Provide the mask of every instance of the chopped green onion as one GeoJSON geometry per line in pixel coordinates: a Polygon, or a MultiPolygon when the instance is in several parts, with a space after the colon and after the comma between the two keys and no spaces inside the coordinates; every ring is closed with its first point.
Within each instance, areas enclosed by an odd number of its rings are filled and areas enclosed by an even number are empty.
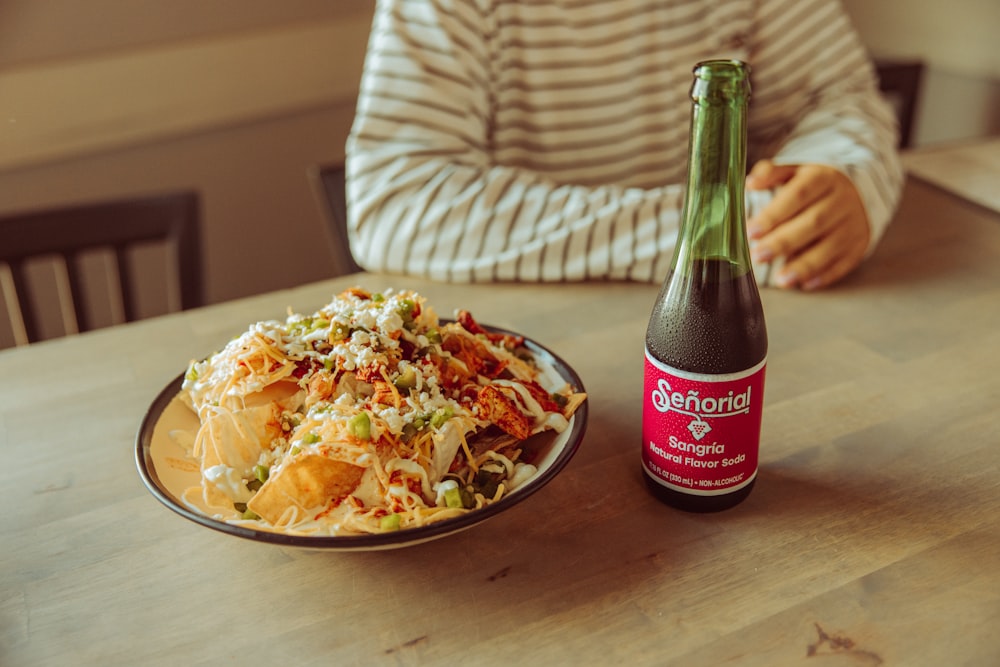
{"type": "Polygon", "coordinates": [[[400,530],[401,518],[399,514],[390,514],[382,517],[380,520],[380,529],[383,531],[391,531],[400,530]]]}
{"type": "Polygon", "coordinates": [[[261,517],[251,510],[247,509],[242,513],[242,519],[247,520],[257,520],[261,517]]]}
{"type": "Polygon", "coordinates": [[[492,498],[495,495],[504,475],[503,473],[493,472],[484,468],[480,468],[475,477],[473,484],[474,488],[488,498],[492,498]]]}
{"type": "Polygon", "coordinates": [[[408,424],[404,424],[401,433],[401,438],[404,442],[408,442],[413,439],[416,435],[418,431],[417,427],[410,423],[406,423],[408,424]]]}
{"type": "Polygon", "coordinates": [[[427,339],[430,344],[441,344],[442,338],[440,332],[436,329],[430,329],[425,335],[427,339]]]}
{"type": "Polygon", "coordinates": [[[367,412],[362,411],[350,419],[348,423],[348,428],[349,432],[360,440],[370,440],[371,436],[371,423],[367,412]]]}
{"type": "Polygon", "coordinates": [[[320,441],[321,439],[319,435],[313,432],[308,432],[302,439],[303,443],[308,444],[314,444],[320,441]]]}
{"type": "Polygon", "coordinates": [[[410,299],[402,299],[396,311],[402,319],[404,328],[411,330],[414,323],[414,318],[413,314],[417,307],[415,302],[410,299]]]}
{"type": "Polygon", "coordinates": [[[269,467],[262,465],[256,465],[253,470],[256,479],[262,483],[266,482],[269,476],[269,467]]]}
{"type": "Polygon", "coordinates": [[[453,409],[449,406],[438,408],[433,414],[430,419],[430,423],[432,427],[439,428],[449,419],[453,416],[453,409]]]}
{"type": "Polygon", "coordinates": [[[331,339],[339,341],[349,339],[351,336],[350,325],[339,322],[335,322],[331,328],[331,339]]]}
{"type": "Polygon", "coordinates": [[[464,508],[461,491],[457,486],[448,489],[443,493],[446,506],[450,508],[464,508]]]}
{"type": "Polygon", "coordinates": [[[412,366],[407,366],[403,372],[397,377],[393,384],[398,390],[408,390],[416,387],[416,372],[412,366]]]}

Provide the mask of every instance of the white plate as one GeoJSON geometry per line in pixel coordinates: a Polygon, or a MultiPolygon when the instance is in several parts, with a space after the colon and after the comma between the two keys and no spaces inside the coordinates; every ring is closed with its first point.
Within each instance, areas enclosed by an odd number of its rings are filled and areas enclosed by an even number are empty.
{"type": "MultiPolygon", "coordinates": [[[[142,480],[152,495],[173,511],[200,525],[239,537],[274,544],[316,549],[353,550],[375,550],[399,548],[437,539],[471,528],[526,499],[553,479],[573,457],[583,438],[588,418],[588,402],[584,401],[569,420],[569,427],[560,434],[540,433],[524,443],[524,456],[538,468],[538,472],[528,481],[497,502],[454,518],[419,527],[378,534],[339,536],[313,536],[289,534],[231,524],[213,517],[203,508],[193,506],[181,500],[186,489],[200,485],[200,475],[197,462],[193,461],[168,433],[178,428],[193,433],[198,429],[198,418],[177,398],[183,379],[183,373],[163,389],[150,406],[140,426],[136,440],[136,463],[142,480]]],[[[526,339],[524,345],[538,358],[546,360],[578,392],[585,392],[580,378],[572,368],[556,355],[536,342],[526,339]]],[[[517,335],[505,330],[483,326],[491,331],[517,335]]]]}

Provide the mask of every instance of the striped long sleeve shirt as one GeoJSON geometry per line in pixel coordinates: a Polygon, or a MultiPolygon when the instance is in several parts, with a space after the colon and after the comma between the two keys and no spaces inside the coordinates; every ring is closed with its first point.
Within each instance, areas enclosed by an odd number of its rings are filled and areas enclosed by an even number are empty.
{"type": "MultiPolygon", "coordinates": [[[[767,156],[782,164],[826,163],[846,173],[859,191],[871,225],[871,251],[894,214],[903,178],[896,150],[896,117],[878,92],[874,69],[838,0],[378,0],[373,22],[354,124],[346,146],[351,250],[364,269],[453,281],[541,281],[624,280],[661,282],[668,271],[681,215],[691,106],[689,95],[694,64],[707,59],[736,58],[750,63],[752,92],[748,126],[748,165],[767,156]]],[[[747,192],[750,215],[772,198],[773,192],[747,192]]]]}

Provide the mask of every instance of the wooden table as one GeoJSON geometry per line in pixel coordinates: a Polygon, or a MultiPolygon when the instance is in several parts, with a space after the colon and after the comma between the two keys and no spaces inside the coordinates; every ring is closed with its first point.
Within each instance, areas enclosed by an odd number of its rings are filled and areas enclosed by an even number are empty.
{"type": "Polygon", "coordinates": [[[976,140],[934,145],[906,152],[903,156],[904,165],[909,174],[950,191],[961,197],[1000,213],[1000,136],[981,140],[976,140]]]}
{"type": "Polygon", "coordinates": [[[0,488],[4,517],[0,529],[0,661],[2,665],[650,665],[998,665],[1000,657],[1000,216],[922,183],[910,183],[897,220],[874,258],[840,287],[817,294],[765,290],[770,347],[760,479],[751,497],[737,508],[716,515],[689,515],[659,505],[644,490],[638,465],[643,334],[657,287],[632,284],[464,286],[377,275],[359,275],[0,353],[0,488]],[[559,477],[527,501],[479,526],[445,539],[395,551],[351,553],[296,550],[238,539],[193,524],[162,507],[141,484],[133,458],[135,433],[150,401],[193,357],[205,355],[254,320],[284,316],[286,307],[311,311],[349,285],[419,288],[443,316],[466,306],[483,322],[521,331],[561,354],[581,375],[591,396],[590,424],[580,451],[559,477]]]}

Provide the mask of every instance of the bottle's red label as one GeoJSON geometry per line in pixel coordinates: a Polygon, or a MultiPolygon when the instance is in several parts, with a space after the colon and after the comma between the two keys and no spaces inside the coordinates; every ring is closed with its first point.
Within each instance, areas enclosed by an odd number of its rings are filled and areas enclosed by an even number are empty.
{"type": "Polygon", "coordinates": [[[765,361],[741,373],[718,375],[693,374],[672,368],[654,359],[647,349],[645,359],[645,377],[642,428],[643,439],[642,460],[646,474],[663,486],[681,492],[696,495],[719,495],[735,491],[749,484],[756,477],[763,402],[765,361]]]}

